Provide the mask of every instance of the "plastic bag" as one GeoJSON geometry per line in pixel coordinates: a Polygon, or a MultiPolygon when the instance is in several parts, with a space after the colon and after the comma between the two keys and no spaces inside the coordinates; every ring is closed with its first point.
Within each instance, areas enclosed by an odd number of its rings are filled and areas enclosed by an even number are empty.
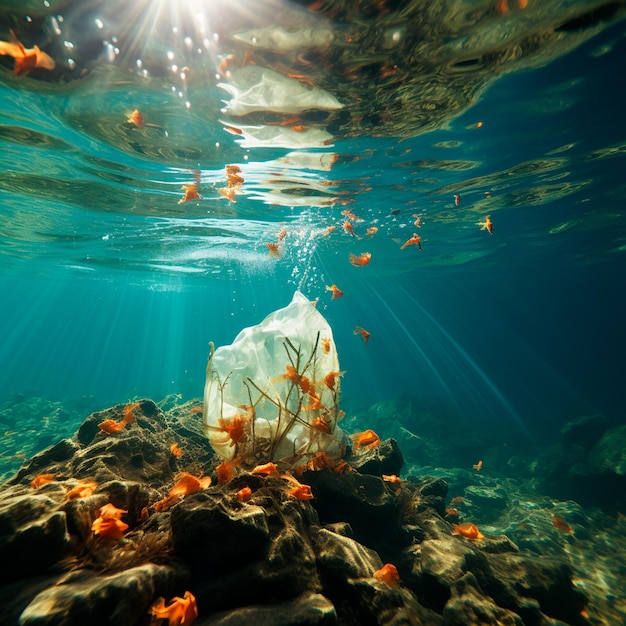
{"type": "Polygon", "coordinates": [[[341,416],[338,406],[340,391],[340,375],[338,357],[330,325],[304,295],[296,291],[289,306],[269,314],[259,325],[243,329],[230,346],[223,346],[212,352],[208,362],[204,397],[203,428],[215,452],[225,459],[240,458],[243,465],[250,466],[271,461],[282,461],[294,465],[305,462],[318,452],[325,451],[331,459],[340,459],[345,451],[345,434],[336,424],[341,416]]]}

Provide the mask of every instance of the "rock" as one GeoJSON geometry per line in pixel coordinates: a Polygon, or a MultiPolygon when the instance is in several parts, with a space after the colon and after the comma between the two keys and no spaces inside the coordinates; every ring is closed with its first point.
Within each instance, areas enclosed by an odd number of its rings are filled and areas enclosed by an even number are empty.
{"type": "Polygon", "coordinates": [[[579,445],[587,449],[591,449],[599,440],[603,435],[609,426],[609,422],[607,418],[601,415],[594,415],[590,416],[582,416],[569,421],[565,425],[561,430],[560,441],[567,445],[579,445]]]}
{"type": "Polygon", "coordinates": [[[266,554],[270,541],[270,532],[267,513],[263,507],[251,504],[235,508],[218,495],[199,493],[188,497],[171,511],[172,538],[175,551],[179,557],[189,564],[196,575],[201,576],[206,572],[233,568],[243,561],[258,560],[266,554]]]}
{"type": "Polygon", "coordinates": [[[483,626],[525,626],[520,616],[509,610],[497,606],[493,600],[482,592],[473,574],[469,572],[451,585],[451,596],[443,610],[443,626],[466,626],[476,624],[483,626]]]}
{"type": "Polygon", "coordinates": [[[478,553],[468,544],[450,535],[450,537],[433,540],[427,540],[422,543],[419,558],[419,566],[422,576],[433,578],[443,587],[448,588],[468,571],[468,564],[478,553]]]}
{"type": "Polygon", "coordinates": [[[106,576],[99,576],[87,571],[73,572],[38,594],[23,611],[18,622],[20,626],[59,626],[69,624],[87,624],[91,626],[130,625],[145,617],[151,604],[156,596],[171,597],[185,581],[185,576],[178,570],[165,566],[148,564],[106,576]]]}
{"type": "MultiPolygon", "coordinates": [[[[105,410],[92,413],[83,423],[79,428],[76,436],[79,444],[86,446],[92,443],[96,437],[99,437],[100,430],[98,425],[105,420],[110,419],[117,421],[123,420],[125,416],[124,412],[127,404],[120,404],[105,410]]],[[[163,427],[164,423],[164,414],[152,400],[145,399],[132,404],[139,404],[138,408],[135,412],[136,417],[136,421],[141,428],[147,428],[152,431],[157,425],[163,427]]]]}
{"type": "Polygon", "coordinates": [[[420,479],[417,489],[421,497],[418,506],[418,510],[422,510],[425,508],[431,508],[437,512],[440,516],[444,518],[446,506],[445,501],[448,491],[448,486],[445,480],[438,478],[425,477],[420,479]]]}
{"type": "Polygon", "coordinates": [[[466,503],[472,506],[472,514],[481,519],[496,519],[505,508],[508,503],[506,492],[502,488],[478,485],[470,485],[465,488],[465,495],[466,503]]]}
{"type": "Polygon", "coordinates": [[[66,462],[73,458],[73,455],[79,450],[79,446],[73,441],[69,439],[63,439],[49,448],[37,454],[21,468],[15,477],[8,484],[16,484],[23,482],[23,478],[27,476],[34,478],[38,473],[52,473],[47,471],[49,468],[64,468],[66,462]]]}
{"type": "Polygon", "coordinates": [[[356,540],[379,551],[389,542],[396,541],[402,532],[398,524],[399,496],[380,478],[368,475],[362,475],[356,472],[340,475],[325,471],[306,473],[303,479],[311,486],[315,495],[314,505],[323,523],[347,522],[353,530],[356,540]]]}
{"type": "Polygon", "coordinates": [[[373,578],[373,574],[383,566],[382,560],[376,552],[347,537],[336,534],[326,529],[319,529],[315,539],[315,547],[320,575],[325,587],[325,593],[336,605],[341,624],[416,624],[438,624],[439,617],[420,605],[414,595],[406,589],[392,588],[373,578]]]}
{"type": "Polygon", "coordinates": [[[323,575],[330,581],[338,579],[371,577],[375,571],[381,568],[383,564],[378,554],[374,551],[362,545],[353,539],[337,534],[326,529],[320,529],[315,536],[315,547],[318,564],[323,575]]]}
{"type": "Polygon", "coordinates": [[[211,611],[231,610],[242,605],[265,602],[270,598],[277,602],[288,600],[307,592],[319,592],[321,588],[316,569],[316,559],[309,534],[319,526],[315,512],[308,503],[292,499],[285,495],[283,482],[276,479],[266,479],[268,486],[259,490],[261,494],[242,505],[231,495],[227,496],[215,489],[188,497],[171,511],[172,536],[175,554],[189,566],[198,584],[198,602],[211,611]],[[269,486],[282,489],[269,493],[269,486]],[[242,596],[241,591],[244,587],[247,592],[242,596]]]}
{"type": "Polygon", "coordinates": [[[371,449],[351,456],[349,460],[353,468],[362,474],[367,474],[380,477],[382,474],[393,475],[391,474],[399,475],[404,464],[403,456],[397,443],[394,439],[389,439],[381,441],[379,445],[371,449]]]}
{"type": "Polygon", "coordinates": [[[63,512],[55,510],[55,502],[46,496],[26,494],[9,498],[0,504],[0,563],[11,566],[0,567],[0,586],[24,578],[42,574],[70,553],[69,538],[66,527],[66,518],[63,512]]]}
{"type": "Polygon", "coordinates": [[[589,467],[593,472],[614,474],[620,476],[626,476],[626,425],[607,430],[602,437],[589,453],[588,460],[589,467]]]}
{"type": "Polygon", "coordinates": [[[571,567],[561,558],[543,556],[539,559],[520,554],[485,554],[488,566],[479,572],[472,569],[482,590],[493,598],[498,606],[509,608],[522,617],[526,624],[542,624],[548,622],[546,616],[563,621],[568,624],[585,624],[580,614],[586,603],[586,596],[573,585],[571,567]]]}
{"type": "Polygon", "coordinates": [[[303,595],[291,601],[265,606],[248,606],[217,614],[202,622],[202,626],[333,626],[338,624],[336,611],[334,606],[324,595],[311,593],[303,595]]]}
{"type": "Polygon", "coordinates": [[[193,403],[178,406],[168,415],[145,399],[135,421],[114,435],[99,435],[97,425],[105,419],[120,419],[126,404],[91,415],[79,430],[79,440],[66,439],[31,458],[11,482],[0,486],[0,560],[12,567],[0,569],[0,604],[7,609],[0,616],[0,624],[81,626],[85,624],[131,626],[149,622],[147,609],[159,595],[168,599],[189,590],[197,597],[200,624],[339,624],[343,626],[498,623],[548,626],[553,618],[577,626],[586,597],[574,587],[564,548],[577,542],[588,520],[572,503],[518,502],[508,496],[511,487],[465,469],[454,474],[466,490],[459,516],[487,514],[528,535],[524,543],[537,553],[521,552],[513,541],[473,518],[486,536],[477,542],[451,534],[453,526],[444,520],[448,485],[441,477],[420,477],[394,484],[383,481],[377,473],[399,471],[401,456],[392,440],[358,456],[362,473],[337,474],[327,469],[305,472],[297,478],[312,489],[313,500],[301,501],[289,494],[294,478],[265,477],[240,470],[234,479],[185,496],[167,511],[154,510],[154,503],[168,495],[178,470],[186,469],[196,475],[212,475],[216,464],[192,415],[193,403]],[[108,502],[124,511],[122,520],[130,526],[121,540],[96,537],[90,529],[97,510],[108,502]],[[397,566],[401,584],[391,586],[373,576],[386,562],[397,566]],[[554,510],[567,516],[576,534],[563,536],[551,523],[554,510]],[[80,478],[95,482],[93,492],[67,499],[80,478]],[[40,473],[53,473],[56,480],[35,490],[29,482],[40,473]],[[178,441],[185,452],[182,460],[172,456],[169,447],[178,441]],[[243,504],[236,492],[249,486],[253,496],[243,504]],[[551,542],[550,555],[539,539],[545,534],[551,542]],[[383,464],[394,458],[395,468],[383,464]]]}

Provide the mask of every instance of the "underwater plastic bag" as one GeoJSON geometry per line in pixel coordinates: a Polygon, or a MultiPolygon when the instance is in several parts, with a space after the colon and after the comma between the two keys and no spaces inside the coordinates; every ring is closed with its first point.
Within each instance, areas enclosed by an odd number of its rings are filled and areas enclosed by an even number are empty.
{"type": "Polygon", "coordinates": [[[345,451],[344,434],[337,424],[341,414],[338,408],[340,389],[338,356],[329,324],[305,296],[296,290],[290,305],[268,315],[259,325],[243,329],[230,346],[223,346],[212,352],[207,366],[203,418],[204,430],[215,452],[225,459],[241,458],[242,465],[250,466],[271,461],[284,461],[293,465],[305,462],[317,452],[324,451],[333,459],[339,459],[345,451]]]}

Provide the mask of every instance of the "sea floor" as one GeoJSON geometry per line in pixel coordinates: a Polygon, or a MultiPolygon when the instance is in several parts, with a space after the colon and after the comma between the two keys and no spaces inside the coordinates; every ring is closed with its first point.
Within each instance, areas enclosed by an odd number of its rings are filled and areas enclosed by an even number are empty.
{"type": "MultiPolygon", "coordinates": [[[[323,477],[319,471],[308,480],[316,497],[309,503],[291,503],[279,481],[266,484],[244,473],[235,479],[252,486],[259,495],[266,488],[266,516],[272,507],[293,513],[299,541],[310,542],[320,582],[293,591],[322,592],[326,616],[336,614],[338,621],[318,623],[358,623],[348,600],[329,599],[327,576],[339,574],[318,564],[324,561],[319,532],[313,536],[305,527],[317,528],[316,514],[324,528],[366,550],[371,567],[395,557],[403,584],[391,600],[375,584],[364,591],[365,573],[347,575],[346,599],[351,593],[370,598],[371,618],[386,602],[395,603],[417,623],[435,623],[444,614],[448,624],[460,612],[453,599],[473,597],[477,615],[486,610],[491,616],[457,623],[539,623],[592,624],[610,626],[626,622],[626,593],[623,582],[626,572],[626,519],[618,510],[621,482],[618,472],[598,471],[597,448],[607,450],[606,439],[619,439],[620,427],[597,429],[598,416],[575,420],[563,429],[562,439],[544,448],[517,450],[502,440],[502,433],[491,433],[482,440],[476,433],[438,439],[430,415],[416,421],[409,407],[390,404],[373,407],[341,424],[349,433],[373,427],[384,440],[373,467],[361,458],[348,459],[358,471],[349,476],[323,477]],[[403,538],[379,544],[345,511],[329,496],[341,481],[356,481],[362,475],[365,482],[359,486],[369,493],[372,525],[389,524],[390,534],[396,533],[397,519],[375,516],[388,505],[399,519],[414,501],[413,519],[400,524],[403,538]],[[479,589],[491,585],[489,574],[504,565],[498,559],[516,559],[523,574],[510,582],[510,591],[479,589]],[[383,507],[373,495],[383,482],[371,483],[371,474],[380,476],[388,462],[395,466],[403,482],[382,492],[383,507]],[[426,546],[445,546],[452,551],[436,571],[426,572],[426,546]],[[478,543],[452,536],[453,524],[473,522],[486,538],[478,543]],[[550,602],[541,596],[564,593],[560,601],[574,605],[586,597],[574,613],[551,614],[550,602]],[[538,603],[534,610],[514,608],[518,600],[506,600],[508,593],[538,603]],[[541,574],[532,574],[532,562],[552,565],[541,574]],[[564,477],[573,455],[579,459],[577,470],[564,477]],[[590,422],[594,422],[595,444],[587,435],[590,422]],[[439,590],[442,601],[423,600],[439,590]],[[424,592],[436,578],[435,591],[424,592]],[[389,437],[399,444],[389,447],[389,437]],[[457,573],[450,563],[459,563],[457,573]]],[[[188,496],[168,517],[154,512],[142,520],[137,508],[167,493],[167,486],[179,471],[212,476],[216,462],[202,436],[197,413],[201,400],[184,401],[178,396],[169,396],[156,404],[142,400],[146,415],[126,432],[107,437],[116,444],[116,462],[108,462],[96,424],[123,409],[123,404],[96,412],[92,397],[61,403],[17,394],[0,404],[0,421],[4,442],[0,458],[1,489],[5,512],[43,495],[67,517],[68,529],[79,535],[76,509],[69,510],[65,501],[67,489],[91,478],[101,488],[79,501],[91,520],[105,493],[136,516],[129,521],[133,535],[174,536],[174,550],[188,551],[189,545],[176,541],[176,525],[193,523],[175,512],[197,498],[196,507],[211,501],[224,502],[223,488],[217,484],[208,495],[188,496]],[[34,476],[52,470],[58,477],[63,470],[77,474],[59,477],[60,482],[35,490],[29,485],[34,476]],[[185,454],[179,459],[158,451],[170,440],[179,442],[185,454]],[[124,438],[134,437],[133,453],[124,438]]],[[[72,536],[69,551],[39,570],[0,581],[0,598],[20,589],[26,599],[14,610],[34,610],[27,600],[39,597],[42,576],[57,586],[60,564],[83,559],[85,568],[93,568],[88,551],[76,554],[77,539],[72,536]]],[[[175,588],[174,578],[198,587],[199,606],[207,608],[207,581],[198,576],[191,556],[184,575],[172,568],[167,583],[151,581],[158,588],[175,588]]],[[[12,545],[21,531],[18,521],[1,530],[0,546],[12,545]]],[[[247,602],[234,600],[229,607],[217,605],[210,610],[235,618],[236,607],[247,602]]],[[[169,559],[146,551],[145,562],[166,567],[169,559]]],[[[223,623],[209,620],[201,611],[198,623],[223,623]]],[[[106,558],[112,559],[117,548],[108,545],[106,558]]],[[[276,562],[266,554],[266,567],[276,562]]],[[[354,508],[366,505],[357,499],[354,508]]],[[[20,618],[19,624],[35,623],[20,618]]]]}

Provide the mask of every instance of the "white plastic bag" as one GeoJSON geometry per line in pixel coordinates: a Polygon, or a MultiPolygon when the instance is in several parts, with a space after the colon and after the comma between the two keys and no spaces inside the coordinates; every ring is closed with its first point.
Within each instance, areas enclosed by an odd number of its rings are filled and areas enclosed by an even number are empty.
{"type": "Polygon", "coordinates": [[[345,451],[344,432],[336,425],[341,415],[338,406],[340,391],[340,375],[338,359],[331,328],[325,319],[304,295],[296,291],[290,304],[266,317],[259,325],[243,329],[230,346],[223,346],[212,352],[208,362],[204,399],[203,427],[216,454],[226,459],[240,458],[243,465],[250,466],[271,461],[282,461],[294,465],[305,462],[318,452],[325,451],[331,459],[340,459],[345,451]]]}

